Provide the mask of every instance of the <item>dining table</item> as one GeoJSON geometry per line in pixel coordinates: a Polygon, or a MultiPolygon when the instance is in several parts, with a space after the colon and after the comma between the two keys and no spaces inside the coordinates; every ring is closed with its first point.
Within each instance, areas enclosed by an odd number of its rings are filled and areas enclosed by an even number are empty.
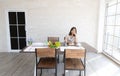
{"type": "MultiPolygon", "coordinates": [[[[35,53],[35,48],[48,48],[49,47],[47,43],[38,42],[34,42],[36,43],[33,43],[30,45],[24,48],[21,52],[28,53],[35,53]]],[[[81,44],[81,43],[76,44],[78,45],[72,46],[67,46],[63,44],[59,47],[58,47],[62,53],[63,52],[64,52],[65,49],[85,49],[81,44]]]]}
{"type": "MultiPolygon", "coordinates": [[[[49,47],[47,43],[39,42],[35,42],[30,45],[24,48],[21,52],[28,53],[35,53],[35,49],[38,48],[48,48],[49,47]]],[[[62,43],[62,44],[59,48],[60,52],[64,53],[64,50],[67,49],[86,49],[80,44],[82,43],[79,43],[75,46],[67,46],[62,43]]],[[[35,63],[34,72],[34,76],[36,76],[36,65],[35,63]]]]}

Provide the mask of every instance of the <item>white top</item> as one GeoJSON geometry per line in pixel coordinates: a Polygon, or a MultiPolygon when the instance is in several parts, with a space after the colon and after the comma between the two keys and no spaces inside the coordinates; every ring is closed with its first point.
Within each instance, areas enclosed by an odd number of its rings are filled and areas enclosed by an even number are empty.
{"type": "Polygon", "coordinates": [[[67,36],[67,42],[69,42],[74,43],[75,41],[75,37],[73,36],[74,37],[70,36],[67,36]]]}
{"type": "MultiPolygon", "coordinates": [[[[48,48],[48,45],[45,43],[34,43],[30,46],[29,46],[22,51],[27,52],[35,52],[35,48],[48,48]]],[[[77,45],[79,46],[60,46],[60,50],[63,51],[66,49],[86,49],[80,45],[82,44],[77,45]]]]}
{"type": "Polygon", "coordinates": [[[76,45],[74,44],[78,42],[77,38],[77,34],[76,36],[71,36],[67,35],[65,38],[65,42],[68,43],[70,43],[70,45],[76,45]]]}

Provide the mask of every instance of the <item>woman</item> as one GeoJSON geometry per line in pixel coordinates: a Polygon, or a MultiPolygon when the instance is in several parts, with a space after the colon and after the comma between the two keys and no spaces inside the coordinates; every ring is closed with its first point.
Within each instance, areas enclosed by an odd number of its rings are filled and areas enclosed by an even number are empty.
{"type": "Polygon", "coordinates": [[[69,35],[65,37],[65,43],[68,45],[76,45],[77,43],[77,31],[76,27],[72,27],[69,33],[69,35]]]}

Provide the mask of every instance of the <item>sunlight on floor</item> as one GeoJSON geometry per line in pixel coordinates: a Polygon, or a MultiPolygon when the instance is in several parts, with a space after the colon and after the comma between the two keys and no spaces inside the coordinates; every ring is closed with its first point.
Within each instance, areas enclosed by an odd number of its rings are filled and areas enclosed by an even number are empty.
{"type": "Polygon", "coordinates": [[[100,68],[100,69],[96,71],[97,75],[98,76],[114,76],[117,71],[120,70],[120,68],[119,68],[116,66],[110,63],[108,64],[102,68],[100,68]]]}

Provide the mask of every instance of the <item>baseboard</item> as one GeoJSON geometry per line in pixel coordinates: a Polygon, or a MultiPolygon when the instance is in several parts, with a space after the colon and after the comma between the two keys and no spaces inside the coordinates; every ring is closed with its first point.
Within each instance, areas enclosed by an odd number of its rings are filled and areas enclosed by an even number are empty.
{"type": "Polygon", "coordinates": [[[111,60],[116,63],[120,66],[120,61],[119,61],[111,56],[104,52],[101,53],[111,60]]]}
{"type": "Polygon", "coordinates": [[[21,50],[11,50],[8,52],[15,52],[19,53],[21,50]]]}

